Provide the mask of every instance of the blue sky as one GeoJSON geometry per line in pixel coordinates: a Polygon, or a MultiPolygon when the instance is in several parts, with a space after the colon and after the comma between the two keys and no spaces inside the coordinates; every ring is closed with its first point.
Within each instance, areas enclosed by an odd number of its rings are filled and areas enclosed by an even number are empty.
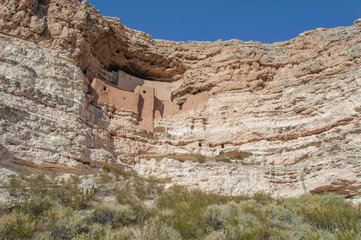
{"type": "Polygon", "coordinates": [[[287,0],[272,1],[260,0],[256,1],[252,0],[245,1],[239,0],[181,0],[177,1],[167,0],[142,1],[134,0],[87,0],[100,11],[102,15],[120,18],[123,24],[131,28],[145,32],[157,39],[164,39],[178,41],[187,41],[191,40],[202,41],[210,41],[236,39],[247,41],[252,40],[269,43],[288,40],[297,36],[302,32],[320,27],[327,28],[352,25],[354,20],[361,18],[361,0],[308,0],[298,1],[287,0]]]}

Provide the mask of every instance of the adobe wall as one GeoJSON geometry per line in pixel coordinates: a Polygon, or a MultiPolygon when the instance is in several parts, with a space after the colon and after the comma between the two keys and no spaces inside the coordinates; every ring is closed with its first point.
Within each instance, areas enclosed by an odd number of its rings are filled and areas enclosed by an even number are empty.
{"type": "Polygon", "coordinates": [[[137,86],[142,85],[143,85],[145,80],[131,75],[126,73],[122,71],[118,71],[118,78],[117,87],[125,91],[132,92],[134,92],[137,86]]]}
{"type": "Polygon", "coordinates": [[[206,102],[208,101],[209,95],[207,92],[200,92],[202,93],[197,93],[199,94],[189,96],[186,101],[183,105],[181,110],[179,111],[182,112],[182,113],[190,111],[190,110],[199,109],[205,106],[206,102]]]}
{"type": "Polygon", "coordinates": [[[138,124],[139,122],[138,128],[143,129],[149,132],[154,132],[154,107],[155,93],[155,89],[150,87],[141,86],[137,86],[135,90],[135,94],[139,94],[140,98],[139,103],[139,115],[138,124]]]}
{"type": "Polygon", "coordinates": [[[169,101],[171,98],[171,94],[173,90],[177,88],[181,85],[181,81],[173,82],[164,82],[147,80],[136,77],[122,71],[118,71],[117,86],[121,89],[125,91],[134,92],[137,86],[142,86],[151,87],[155,89],[155,97],[156,97],[160,100],[165,101],[169,101]]]}
{"type": "Polygon", "coordinates": [[[172,116],[188,112],[192,110],[199,109],[203,108],[208,100],[209,96],[208,92],[205,92],[189,96],[184,104],[181,106],[176,103],[169,100],[167,101],[161,101],[156,98],[155,105],[155,112],[154,117],[155,119],[172,117],[172,116]]]}
{"type": "Polygon", "coordinates": [[[154,118],[157,119],[171,117],[179,113],[180,111],[180,106],[174,102],[168,101],[162,101],[158,99],[156,99],[155,104],[155,111],[154,118]]]}
{"type": "Polygon", "coordinates": [[[110,84],[106,83],[99,79],[94,78],[91,84],[90,92],[94,99],[102,104],[114,107],[119,110],[126,111],[135,112],[133,113],[139,114],[139,107],[138,109],[139,101],[139,94],[131,92],[124,91],[110,84]]]}
{"type": "Polygon", "coordinates": [[[168,83],[144,80],[130,75],[120,71],[117,87],[94,77],[91,85],[91,93],[94,97],[95,100],[104,105],[115,107],[117,110],[135,112],[138,116],[138,124],[137,128],[145,130],[150,133],[154,133],[154,119],[165,118],[171,117],[178,114],[185,113],[192,110],[204,107],[209,97],[209,93],[201,93],[188,97],[187,101],[181,106],[170,100],[171,90],[175,87],[177,83],[168,83]],[[138,85],[136,84],[146,84],[152,86],[138,85]],[[134,92],[129,91],[134,88],[134,92]]]}
{"type": "Polygon", "coordinates": [[[171,97],[172,91],[180,87],[181,83],[180,81],[176,82],[165,82],[155,81],[145,80],[143,86],[152,87],[155,89],[155,95],[159,100],[166,101],[170,101],[171,97]]]}

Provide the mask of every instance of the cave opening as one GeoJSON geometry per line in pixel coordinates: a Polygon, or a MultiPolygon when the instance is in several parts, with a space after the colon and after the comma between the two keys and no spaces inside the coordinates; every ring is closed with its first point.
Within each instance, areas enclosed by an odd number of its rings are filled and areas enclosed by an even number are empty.
{"type": "MultiPolygon", "coordinates": [[[[154,80],[152,81],[158,80],[148,75],[142,73],[139,66],[121,65],[112,64],[105,68],[106,71],[111,72],[117,72],[122,71],[126,73],[135,77],[136,77],[147,80],[154,80]]],[[[132,65],[134,65],[133,63],[132,65]]]]}

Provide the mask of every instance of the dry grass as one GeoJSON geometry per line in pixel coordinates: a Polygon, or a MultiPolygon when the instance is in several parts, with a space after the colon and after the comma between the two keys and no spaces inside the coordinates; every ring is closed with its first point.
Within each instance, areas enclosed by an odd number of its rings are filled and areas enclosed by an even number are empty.
{"type": "Polygon", "coordinates": [[[360,206],[355,206],[335,194],[317,195],[305,195],[297,198],[275,199],[266,194],[259,193],[252,196],[230,197],[207,193],[195,190],[191,191],[181,187],[174,187],[165,191],[160,181],[139,179],[133,172],[108,168],[99,171],[96,175],[71,176],[65,179],[58,175],[41,172],[21,174],[11,179],[7,187],[13,198],[12,202],[0,204],[0,239],[209,239],[355,239],[361,239],[361,219],[360,206]],[[86,179],[95,184],[90,190],[83,185],[86,179]]]}

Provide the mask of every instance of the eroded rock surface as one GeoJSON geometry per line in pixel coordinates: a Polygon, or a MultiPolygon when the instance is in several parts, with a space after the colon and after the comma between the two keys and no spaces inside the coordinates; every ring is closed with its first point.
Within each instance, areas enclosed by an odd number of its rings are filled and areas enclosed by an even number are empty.
{"type": "Polygon", "coordinates": [[[0,34],[0,117],[0,132],[2,149],[1,164],[7,166],[15,163],[29,165],[35,164],[40,165],[79,166],[91,159],[96,160],[113,161],[114,156],[112,143],[106,130],[94,125],[103,113],[88,104],[86,93],[88,89],[88,80],[73,61],[55,51],[37,46],[32,43],[0,34]]]}
{"type": "Polygon", "coordinates": [[[352,26],[309,31],[290,41],[267,44],[235,40],[211,42],[176,42],[152,39],[150,35],[124,27],[119,19],[104,17],[85,1],[35,0],[4,0],[0,5],[0,165],[13,169],[24,165],[50,169],[76,171],[106,162],[131,166],[143,176],[155,176],[171,183],[232,195],[265,191],[277,196],[293,196],[304,193],[336,192],[347,197],[359,198],[361,191],[361,126],[360,122],[361,100],[361,27],[359,19],[352,26]]]}

